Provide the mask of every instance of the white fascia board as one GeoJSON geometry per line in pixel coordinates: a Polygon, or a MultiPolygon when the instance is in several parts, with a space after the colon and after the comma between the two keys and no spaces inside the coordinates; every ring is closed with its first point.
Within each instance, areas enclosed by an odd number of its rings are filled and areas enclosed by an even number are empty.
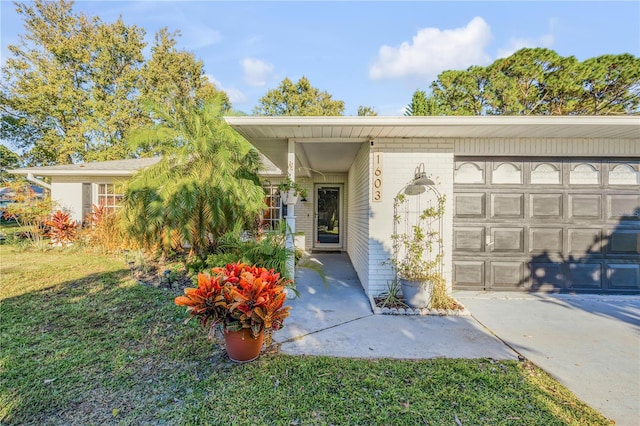
{"type": "Polygon", "coordinates": [[[456,126],[475,125],[479,126],[486,125],[578,125],[631,125],[640,125],[640,117],[636,116],[370,116],[366,117],[346,116],[325,116],[319,117],[297,116],[245,116],[241,117],[224,117],[227,123],[232,126],[237,125],[266,126],[292,126],[296,127],[313,126],[402,126],[447,125],[456,126]]]}
{"type": "Polygon", "coordinates": [[[105,176],[128,177],[133,176],[137,171],[107,170],[40,170],[36,168],[25,168],[23,169],[7,170],[7,173],[25,175],[32,174],[35,176],[105,176]]]}

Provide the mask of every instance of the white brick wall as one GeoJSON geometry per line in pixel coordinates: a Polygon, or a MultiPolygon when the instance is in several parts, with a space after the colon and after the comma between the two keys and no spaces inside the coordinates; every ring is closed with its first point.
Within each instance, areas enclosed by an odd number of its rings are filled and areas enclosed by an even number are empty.
{"type": "MultiPolygon", "coordinates": [[[[383,153],[383,202],[371,203],[371,211],[369,223],[369,277],[366,289],[367,293],[374,296],[386,291],[393,278],[393,271],[390,265],[385,264],[392,254],[391,236],[393,232],[393,199],[398,193],[414,176],[415,167],[424,162],[427,174],[440,183],[437,187],[439,191],[447,196],[443,229],[444,274],[449,286],[451,286],[452,218],[453,182],[453,141],[438,139],[389,139],[385,140],[376,140],[373,150],[383,153]]],[[[374,172],[370,166],[370,173],[374,172]]]]}
{"type": "Polygon", "coordinates": [[[347,225],[348,235],[348,247],[347,251],[356,272],[365,291],[368,289],[369,273],[369,217],[370,181],[369,177],[370,169],[370,153],[368,143],[363,143],[349,171],[348,182],[349,191],[347,195],[347,211],[349,212],[347,225]]]}

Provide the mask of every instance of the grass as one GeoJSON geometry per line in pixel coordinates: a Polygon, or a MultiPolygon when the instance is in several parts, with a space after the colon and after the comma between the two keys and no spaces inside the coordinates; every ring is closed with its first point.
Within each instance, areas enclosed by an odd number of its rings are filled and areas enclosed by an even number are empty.
{"type": "Polygon", "coordinates": [[[592,425],[609,424],[605,418],[575,398],[573,394],[532,364],[490,360],[437,359],[418,361],[337,359],[324,357],[294,357],[270,352],[251,364],[233,365],[194,322],[183,326],[184,310],[173,305],[171,292],[139,285],[132,279],[123,259],[68,250],[28,251],[6,244],[0,246],[0,424],[120,424],[271,425],[411,425],[418,424],[441,425],[592,425]]]}

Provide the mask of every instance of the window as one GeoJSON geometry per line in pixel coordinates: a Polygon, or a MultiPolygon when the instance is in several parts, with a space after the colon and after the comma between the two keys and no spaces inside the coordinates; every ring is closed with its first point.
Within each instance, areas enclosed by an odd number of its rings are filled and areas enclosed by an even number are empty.
{"type": "Polygon", "coordinates": [[[282,215],[282,209],[279,191],[277,185],[265,185],[264,188],[266,196],[265,201],[267,208],[263,211],[262,230],[273,230],[278,229],[282,215]]]}
{"type": "Polygon", "coordinates": [[[102,206],[108,210],[114,210],[119,207],[121,202],[123,198],[122,194],[118,192],[119,188],[117,188],[115,184],[98,184],[98,205],[102,206]]]}

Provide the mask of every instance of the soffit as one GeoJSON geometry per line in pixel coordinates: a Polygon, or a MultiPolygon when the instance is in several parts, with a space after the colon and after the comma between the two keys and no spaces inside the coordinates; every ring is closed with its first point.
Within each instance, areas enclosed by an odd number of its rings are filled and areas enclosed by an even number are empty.
{"type": "Polygon", "coordinates": [[[492,116],[454,117],[445,117],[226,117],[227,122],[250,142],[258,145],[264,140],[323,140],[327,142],[356,141],[384,138],[583,138],[636,139],[640,138],[640,116],[553,116],[549,117],[529,116],[492,116]]]}
{"type": "Polygon", "coordinates": [[[289,140],[296,142],[296,173],[309,174],[311,169],[323,172],[347,172],[362,143],[382,139],[412,139],[443,138],[463,140],[483,139],[488,140],[510,140],[516,143],[528,144],[527,139],[581,139],[594,140],[603,139],[631,141],[632,145],[640,142],[640,116],[564,116],[542,117],[537,116],[407,117],[225,117],[229,124],[283,171],[287,171],[287,153],[289,140]]]}

